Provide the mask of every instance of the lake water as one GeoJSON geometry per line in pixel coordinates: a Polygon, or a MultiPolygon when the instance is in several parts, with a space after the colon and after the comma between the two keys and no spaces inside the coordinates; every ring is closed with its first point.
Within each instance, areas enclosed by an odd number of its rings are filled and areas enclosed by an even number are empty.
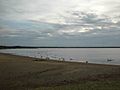
{"type": "Polygon", "coordinates": [[[27,56],[32,57],[41,58],[41,55],[43,59],[44,58],[48,57],[55,60],[59,60],[59,58],[65,58],[66,61],[79,62],[83,62],[87,61],[91,63],[106,64],[113,64],[120,65],[120,48],[39,48],[35,49],[4,49],[0,50],[0,52],[5,53],[9,53],[17,55],[27,56]],[[112,61],[107,61],[107,59],[112,59],[112,61]]]}

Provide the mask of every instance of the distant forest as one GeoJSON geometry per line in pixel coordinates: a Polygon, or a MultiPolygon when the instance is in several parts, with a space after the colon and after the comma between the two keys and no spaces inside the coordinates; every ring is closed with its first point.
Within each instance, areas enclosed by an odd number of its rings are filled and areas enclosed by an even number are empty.
{"type": "Polygon", "coordinates": [[[0,49],[18,49],[22,48],[20,49],[25,48],[120,48],[120,47],[116,46],[118,47],[114,46],[110,46],[106,47],[108,46],[104,47],[62,47],[58,46],[60,47],[56,46],[39,46],[41,47],[37,46],[0,46],[0,49]]]}

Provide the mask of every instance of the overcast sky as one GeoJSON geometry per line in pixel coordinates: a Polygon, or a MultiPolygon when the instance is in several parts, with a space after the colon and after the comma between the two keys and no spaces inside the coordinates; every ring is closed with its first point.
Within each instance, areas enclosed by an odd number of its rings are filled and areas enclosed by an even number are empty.
{"type": "Polygon", "coordinates": [[[120,46],[120,0],[0,0],[0,45],[18,45],[37,46],[120,46]]]}

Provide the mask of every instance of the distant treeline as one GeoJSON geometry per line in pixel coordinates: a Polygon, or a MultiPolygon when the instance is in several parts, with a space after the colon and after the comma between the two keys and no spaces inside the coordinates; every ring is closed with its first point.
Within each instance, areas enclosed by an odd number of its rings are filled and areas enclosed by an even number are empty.
{"type": "Polygon", "coordinates": [[[37,47],[25,46],[0,46],[0,49],[11,49],[24,48],[39,48],[37,47]]]}
{"type": "Polygon", "coordinates": [[[54,46],[56,47],[52,46],[39,46],[41,47],[35,46],[0,46],[0,49],[15,49],[19,48],[17,49],[24,48],[120,48],[120,47],[116,46],[118,47],[114,46],[116,47],[112,46],[114,47],[109,46],[107,47],[108,46],[104,47],[62,47],[54,46]]]}

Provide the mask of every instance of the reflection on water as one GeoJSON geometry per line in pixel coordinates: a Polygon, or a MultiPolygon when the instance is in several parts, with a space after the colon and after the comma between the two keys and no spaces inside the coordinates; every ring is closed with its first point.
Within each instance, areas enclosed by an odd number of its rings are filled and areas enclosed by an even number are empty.
{"type": "Polygon", "coordinates": [[[120,48],[39,48],[37,49],[10,49],[0,50],[0,52],[8,53],[12,53],[13,54],[27,56],[39,58],[44,58],[49,57],[51,59],[58,60],[65,59],[66,61],[70,61],[85,62],[87,61],[91,63],[107,64],[116,64],[120,65],[120,48]]]}

